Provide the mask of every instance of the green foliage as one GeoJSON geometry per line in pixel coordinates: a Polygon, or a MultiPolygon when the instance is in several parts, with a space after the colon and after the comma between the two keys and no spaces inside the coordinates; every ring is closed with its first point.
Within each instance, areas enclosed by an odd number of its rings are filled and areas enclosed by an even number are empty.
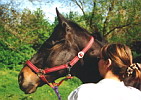
{"type": "Polygon", "coordinates": [[[18,48],[19,49],[13,50],[9,48],[7,48],[1,45],[5,45],[0,42],[1,47],[0,48],[0,57],[1,55],[0,60],[0,66],[1,66],[0,68],[2,69],[6,68],[5,69],[9,68],[10,69],[18,70],[21,69],[22,65],[27,59],[32,58],[30,57],[34,54],[32,53],[35,53],[35,50],[28,45],[23,46],[18,48]]]}
{"type": "MultiPolygon", "coordinates": [[[[80,12],[81,10],[83,14],[79,17],[79,21],[78,20],[75,22],[79,22],[80,25],[87,29],[90,32],[94,33],[98,32],[102,34],[109,42],[120,41],[121,43],[125,43],[130,46],[134,40],[138,40],[138,38],[140,38],[141,17],[140,8],[141,10],[141,1],[139,0],[99,0],[86,0],[84,3],[83,0],[72,0],[72,3],[79,8],[80,8],[80,12]]],[[[75,16],[73,19],[74,19],[77,17],[75,16]]]]}
{"type": "MultiPolygon", "coordinates": [[[[2,16],[0,16],[0,19],[3,23],[0,24],[0,63],[1,67],[0,68],[7,68],[17,70],[19,70],[23,64],[26,60],[31,58],[31,57],[35,52],[35,50],[38,50],[40,46],[50,35],[51,34],[54,27],[54,25],[49,23],[47,20],[48,19],[44,19],[44,15],[42,11],[43,10],[37,9],[36,11],[32,12],[31,11],[26,9],[20,14],[12,10],[11,9],[7,9],[10,13],[11,11],[10,16],[11,17],[4,17],[5,20],[4,21],[2,16]]],[[[5,16],[6,16],[9,15],[9,13],[2,12],[4,13],[1,13],[5,16]]],[[[5,8],[2,9],[6,10],[5,8]]]]}

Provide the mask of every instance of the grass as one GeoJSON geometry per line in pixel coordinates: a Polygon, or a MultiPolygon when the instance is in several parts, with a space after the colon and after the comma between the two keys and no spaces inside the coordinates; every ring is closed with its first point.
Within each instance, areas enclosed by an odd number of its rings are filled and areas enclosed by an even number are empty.
{"type": "MultiPolygon", "coordinates": [[[[25,94],[19,89],[18,82],[18,78],[17,80],[19,72],[20,71],[9,70],[3,69],[1,70],[0,71],[0,100],[57,100],[57,97],[53,90],[49,87],[50,86],[45,85],[39,88],[38,88],[36,92],[32,94],[25,94]]],[[[67,100],[67,97],[72,90],[73,90],[81,84],[80,80],[76,78],[73,78],[73,79],[63,82],[63,84],[59,87],[59,91],[61,95],[62,99],[63,100],[67,100]]]]}

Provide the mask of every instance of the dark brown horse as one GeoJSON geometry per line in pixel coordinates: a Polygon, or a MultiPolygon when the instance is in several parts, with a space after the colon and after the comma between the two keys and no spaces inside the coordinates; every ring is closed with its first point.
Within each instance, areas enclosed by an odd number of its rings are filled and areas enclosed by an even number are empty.
{"type": "MultiPolygon", "coordinates": [[[[80,51],[84,48],[85,48],[89,41],[91,36],[88,31],[87,31],[75,23],[66,19],[56,10],[57,14],[57,17],[59,22],[57,26],[55,27],[53,32],[49,39],[46,40],[39,50],[30,60],[30,62],[38,68],[43,69],[52,68],[52,67],[61,65],[66,64],[74,58],[78,53],[80,51]]],[[[101,79],[102,79],[99,73],[98,68],[98,61],[97,57],[99,56],[101,47],[105,44],[104,43],[102,37],[98,38],[94,37],[94,41],[92,45],[83,58],[78,61],[71,69],[70,72],[69,72],[67,68],[55,71],[45,74],[45,77],[49,83],[53,83],[55,80],[68,74],[69,73],[71,73],[74,76],[78,77],[83,83],[92,82],[97,82],[101,79]]],[[[23,91],[28,94],[31,93],[35,92],[38,87],[43,85],[46,83],[45,82],[41,80],[35,72],[35,71],[31,69],[28,65],[25,65],[22,69],[19,75],[19,85],[22,91],[23,91]]]]}
{"type": "MultiPolygon", "coordinates": [[[[90,40],[91,35],[90,35],[88,31],[84,29],[75,23],[66,19],[56,10],[59,23],[54,29],[54,31],[50,37],[50,38],[46,40],[39,50],[30,60],[33,64],[39,68],[43,69],[47,68],[51,68],[55,66],[59,66],[60,65],[65,64],[73,59],[77,54],[80,51],[84,48],[90,40]]],[[[97,60],[97,56],[99,56],[100,50],[103,45],[102,42],[101,42],[96,39],[94,39],[94,41],[91,47],[85,55],[83,59],[79,60],[71,69],[70,73],[74,76],[78,77],[83,83],[90,82],[98,82],[101,78],[97,66],[98,61],[97,60]]],[[[21,71],[19,75],[19,85],[21,89],[22,90],[26,93],[32,93],[36,91],[37,87],[41,86],[45,84],[37,75],[29,66],[25,65],[21,71]]],[[[55,80],[68,74],[68,70],[66,69],[61,69],[63,70],[56,71],[45,75],[46,79],[51,83],[55,81],[55,80]]]]}

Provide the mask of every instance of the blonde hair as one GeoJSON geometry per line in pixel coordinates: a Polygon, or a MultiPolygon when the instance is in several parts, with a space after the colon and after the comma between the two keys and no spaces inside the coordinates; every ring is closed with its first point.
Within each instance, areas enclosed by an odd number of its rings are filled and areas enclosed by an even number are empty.
{"type": "Polygon", "coordinates": [[[104,60],[111,59],[112,63],[111,64],[110,69],[113,73],[114,74],[119,77],[120,80],[122,81],[127,78],[129,77],[133,77],[129,79],[136,80],[140,81],[141,79],[141,73],[139,68],[132,63],[132,56],[131,49],[127,46],[126,45],[117,43],[118,44],[109,44],[104,46],[101,51],[101,54],[104,60]],[[131,67],[132,71],[130,74],[129,70],[131,67]],[[134,67],[132,67],[133,65],[134,65],[134,67]]]}

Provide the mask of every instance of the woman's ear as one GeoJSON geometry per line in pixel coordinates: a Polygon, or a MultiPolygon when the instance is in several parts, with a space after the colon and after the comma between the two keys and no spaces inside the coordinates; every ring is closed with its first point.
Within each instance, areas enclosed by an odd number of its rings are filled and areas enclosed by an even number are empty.
{"type": "Polygon", "coordinates": [[[109,66],[110,67],[112,63],[111,59],[109,59],[106,61],[106,65],[109,70],[109,66]]]}

